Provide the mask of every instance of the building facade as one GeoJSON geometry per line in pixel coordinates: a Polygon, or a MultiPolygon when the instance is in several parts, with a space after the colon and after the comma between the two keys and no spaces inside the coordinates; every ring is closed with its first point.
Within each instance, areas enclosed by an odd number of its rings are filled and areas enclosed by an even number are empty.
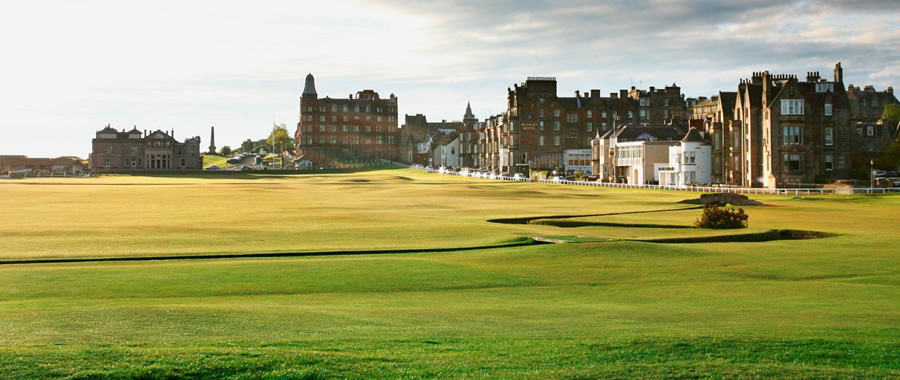
{"type": "Polygon", "coordinates": [[[526,82],[507,89],[507,110],[502,121],[497,119],[493,128],[489,122],[485,121],[485,132],[483,168],[501,172],[509,172],[513,166],[523,165],[542,170],[562,170],[566,164],[565,151],[571,149],[590,149],[592,140],[597,132],[603,133],[614,128],[615,124],[636,123],[660,124],[673,122],[687,124],[686,104],[679,87],[674,84],[661,89],[651,87],[647,90],[633,88],[612,93],[607,97],[600,96],[600,90],[576,91],[572,97],[558,97],[556,79],[551,77],[529,77],[526,82]]]}
{"type": "Polygon", "coordinates": [[[658,178],[660,186],[684,187],[693,184],[708,184],[712,182],[712,152],[710,144],[696,128],[691,128],[679,144],[670,146],[668,166],[659,169],[658,178]]]}
{"type": "Polygon", "coordinates": [[[196,136],[186,139],[182,143],[173,138],[174,130],[169,133],[159,130],[153,132],[139,131],[136,127],[129,131],[118,131],[108,125],[103,129],[97,132],[92,142],[92,152],[89,159],[91,168],[98,170],[136,170],[140,169],[157,170],[197,170],[202,169],[202,157],[200,153],[200,137],[196,136]]]}
{"type": "Polygon", "coordinates": [[[345,99],[319,98],[315,86],[314,76],[308,74],[300,102],[300,117],[295,134],[296,150],[296,157],[302,160],[309,160],[318,165],[328,165],[365,159],[386,159],[394,161],[401,161],[400,144],[400,134],[397,117],[397,98],[392,93],[388,99],[382,99],[374,90],[363,90],[345,99]]]}

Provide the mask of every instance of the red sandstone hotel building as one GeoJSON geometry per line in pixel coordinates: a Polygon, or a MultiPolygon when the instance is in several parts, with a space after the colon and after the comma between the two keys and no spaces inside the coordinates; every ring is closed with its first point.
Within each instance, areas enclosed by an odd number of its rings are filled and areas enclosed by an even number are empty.
{"type": "Polygon", "coordinates": [[[381,99],[376,91],[370,90],[362,90],[343,99],[319,98],[315,88],[314,76],[308,74],[300,103],[300,118],[295,135],[297,157],[309,160],[318,165],[324,165],[354,162],[363,159],[384,159],[399,161],[399,134],[397,116],[397,98],[392,93],[389,99],[381,99]]]}

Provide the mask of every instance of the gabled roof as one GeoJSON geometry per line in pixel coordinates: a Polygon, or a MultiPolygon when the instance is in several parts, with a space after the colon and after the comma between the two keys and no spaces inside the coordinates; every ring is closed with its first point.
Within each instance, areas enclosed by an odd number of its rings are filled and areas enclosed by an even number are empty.
{"type": "Polygon", "coordinates": [[[733,113],[735,104],[737,99],[737,92],[724,92],[720,91],[718,99],[721,104],[721,109],[723,116],[723,118],[727,120],[732,118],[733,113]]]}
{"type": "Polygon", "coordinates": [[[681,142],[691,142],[706,143],[706,141],[701,134],[696,128],[691,128],[689,132],[685,135],[683,139],[681,139],[681,142]]]}
{"type": "Polygon", "coordinates": [[[618,141],[644,141],[648,140],[659,141],[676,141],[684,138],[684,133],[677,128],[669,125],[650,124],[646,125],[642,124],[627,124],[617,129],[615,136],[618,141]]]}

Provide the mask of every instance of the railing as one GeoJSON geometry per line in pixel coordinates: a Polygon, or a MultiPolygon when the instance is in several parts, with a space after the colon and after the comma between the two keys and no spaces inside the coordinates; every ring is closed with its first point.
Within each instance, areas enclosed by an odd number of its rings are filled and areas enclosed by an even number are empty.
{"type": "Polygon", "coordinates": [[[454,175],[458,176],[507,181],[544,183],[578,186],[659,190],[695,192],[752,194],[785,195],[823,195],[846,194],[875,194],[900,193],[900,188],[799,188],[741,188],[721,186],[677,186],[647,185],[601,182],[534,179],[524,177],[518,178],[496,175],[492,179],[490,174],[475,174],[471,172],[455,172],[447,170],[418,168],[413,168],[443,175],[454,175]]]}

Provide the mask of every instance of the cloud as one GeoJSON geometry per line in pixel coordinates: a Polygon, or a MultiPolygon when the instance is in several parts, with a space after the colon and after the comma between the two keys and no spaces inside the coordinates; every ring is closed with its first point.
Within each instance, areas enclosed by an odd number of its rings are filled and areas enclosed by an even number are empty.
{"type": "Polygon", "coordinates": [[[638,1],[536,0],[335,1],[183,2],[176,1],[128,2],[94,0],[83,2],[53,1],[12,2],[0,16],[0,49],[8,59],[0,60],[0,105],[0,154],[87,155],[93,131],[108,123],[125,128],[135,124],[205,135],[209,125],[216,125],[217,141],[234,145],[247,138],[263,138],[275,113],[276,122],[294,126],[298,117],[297,103],[306,73],[314,73],[320,94],[341,97],[365,88],[400,97],[400,114],[424,113],[432,119],[460,118],[469,99],[479,117],[505,110],[506,88],[531,76],[558,76],[560,95],[598,87],[604,94],[634,85],[659,87],[676,82],[688,96],[708,96],[719,91],[733,91],[739,79],[759,70],[799,74],[809,71],[829,72],[836,62],[843,62],[846,83],[873,84],[880,90],[900,82],[900,2],[807,0],[713,1],[642,0],[638,1]]]}

